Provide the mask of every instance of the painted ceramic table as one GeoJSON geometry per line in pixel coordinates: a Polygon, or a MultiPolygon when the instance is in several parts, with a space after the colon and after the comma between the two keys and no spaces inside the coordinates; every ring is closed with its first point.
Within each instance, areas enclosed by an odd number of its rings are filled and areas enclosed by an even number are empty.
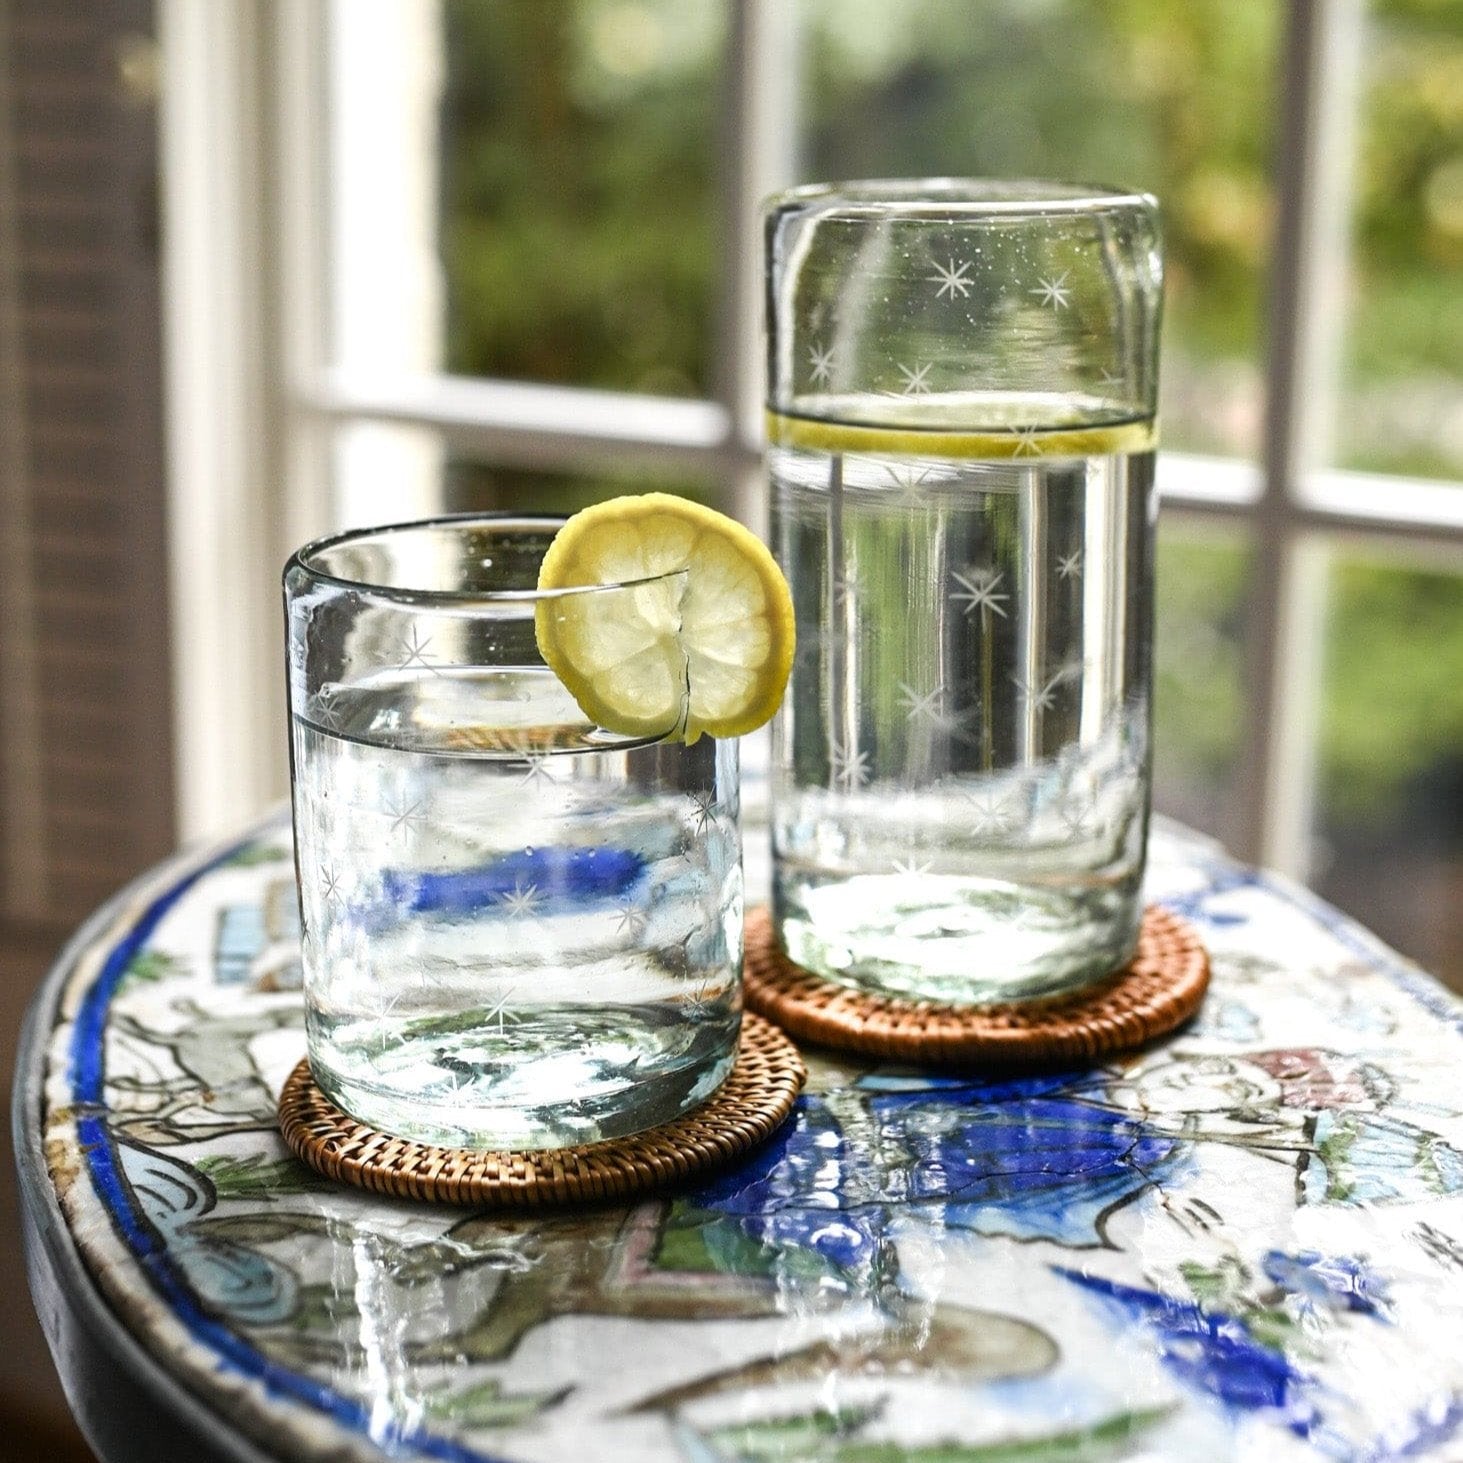
{"type": "Polygon", "coordinates": [[[1463,1009],[1438,986],[1312,897],[1230,863],[1217,849],[1169,827],[1154,835],[1150,896],[1198,922],[1214,954],[1215,984],[1198,1023],[1158,1049],[1096,1070],[1009,1081],[962,1080],[811,1057],[812,1081],[792,1120],[762,1154],[678,1197],[610,1211],[520,1219],[395,1203],[325,1186],[286,1153],[272,1126],[275,1092],[304,1049],[288,825],[275,819],[227,849],[171,863],[124,894],[81,931],[34,1004],[24,1048],[17,1131],[37,1302],[77,1411],[103,1458],[563,1460],[825,1460],[829,1463],[974,1463],[978,1460],[1463,1457],[1463,1009]]]}

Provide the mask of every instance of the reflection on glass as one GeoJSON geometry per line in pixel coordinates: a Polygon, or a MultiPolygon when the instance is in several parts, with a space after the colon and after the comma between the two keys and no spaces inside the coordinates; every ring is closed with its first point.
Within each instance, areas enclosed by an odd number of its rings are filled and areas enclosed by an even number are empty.
{"type": "Polygon", "coordinates": [[[1457,988],[1463,989],[1463,748],[1463,575],[1431,566],[1338,553],[1331,572],[1312,880],[1320,892],[1457,988]]]}
{"type": "Polygon", "coordinates": [[[447,366],[458,373],[609,387],[656,394],[687,395],[709,392],[717,225],[715,137],[724,13],[717,0],[529,0],[444,0],[446,75],[441,117],[441,251],[447,279],[447,366]]]}
{"type": "Polygon", "coordinates": [[[1342,466],[1434,477],[1463,478],[1463,294],[1458,273],[1463,261],[1463,0],[1374,0],[1363,45],[1364,89],[1354,185],[1352,253],[1344,386],[1337,421],[1336,461],[1342,466]]]}
{"type": "Polygon", "coordinates": [[[804,54],[802,168],[804,179],[957,174],[1080,178],[1153,191],[1164,204],[1167,300],[1161,415],[1166,446],[1254,456],[1261,417],[1260,345],[1270,217],[1274,106],[1266,88],[1274,69],[1282,7],[1260,0],[1230,0],[1112,5],[1100,0],[1003,1],[979,7],[978,24],[968,0],[802,0],[804,54]]]}
{"type": "Polygon", "coordinates": [[[1246,584],[1251,560],[1249,549],[1238,536],[1165,523],[1160,532],[1157,560],[1155,674],[1155,807],[1224,840],[1234,835],[1227,821],[1232,807],[1243,713],[1242,642],[1246,584]]]}

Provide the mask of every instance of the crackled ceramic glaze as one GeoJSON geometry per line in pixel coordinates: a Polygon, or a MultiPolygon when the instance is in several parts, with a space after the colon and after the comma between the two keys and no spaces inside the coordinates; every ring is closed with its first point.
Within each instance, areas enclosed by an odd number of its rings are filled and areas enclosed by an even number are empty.
{"type": "Polygon", "coordinates": [[[793,1120],[760,1155],[674,1200],[575,1216],[521,1219],[389,1202],[325,1186],[287,1154],[273,1128],[275,1092],[303,1050],[289,828],[273,821],[223,853],[168,870],[130,897],[67,970],[48,1055],[46,1136],[52,1181],[81,1254],[118,1315],[179,1381],[280,1456],[473,1460],[824,1460],[828,1463],[974,1463],[978,1460],[1390,1458],[1463,1453],[1463,1006],[1326,907],[1168,829],[1155,836],[1148,895],[1196,921],[1213,951],[1215,984],[1198,1024],[1157,1050],[1089,1072],[985,1083],[820,1060],[793,1120]]]}

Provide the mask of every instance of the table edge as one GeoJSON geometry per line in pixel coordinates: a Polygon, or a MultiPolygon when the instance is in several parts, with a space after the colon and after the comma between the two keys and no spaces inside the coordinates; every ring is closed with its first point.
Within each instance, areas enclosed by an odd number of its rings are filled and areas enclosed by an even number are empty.
{"type": "MultiPolygon", "coordinates": [[[[187,846],[141,873],[98,907],[65,943],[29,1002],[20,1029],[12,1094],[11,1141],[19,1183],[23,1243],[30,1296],[73,1416],[100,1459],[111,1461],[98,1443],[102,1433],[77,1378],[69,1375],[64,1361],[71,1350],[64,1327],[79,1323],[88,1341],[100,1348],[122,1373],[107,1380],[113,1394],[133,1388],[170,1423],[182,1426],[199,1458],[227,1463],[278,1463],[277,1456],[261,1451],[220,1412],[170,1374],[162,1362],[137,1340],[113,1311],[76,1247],[50,1178],[43,1147],[45,1067],[48,1046],[66,984],[82,952],[143,890],[172,879],[177,871],[252,839],[278,819],[278,809],[250,821],[244,829],[216,842],[187,846]],[[42,1303],[40,1283],[54,1285],[68,1315],[42,1303]]],[[[151,1430],[139,1434],[137,1457],[157,1458],[159,1435],[151,1430]]]]}

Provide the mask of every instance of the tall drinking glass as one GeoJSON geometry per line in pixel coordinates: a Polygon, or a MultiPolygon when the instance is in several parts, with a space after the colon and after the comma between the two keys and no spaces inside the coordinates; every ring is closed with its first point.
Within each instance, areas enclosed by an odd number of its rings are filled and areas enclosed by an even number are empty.
{"type": "Polygon", "coordinates": [[[621,737],[593,726],[537,651],[535,617],[581,614],[590,595],[597,624],[674,617],[685,582],[682,572],[622,585],[539,593],[533,586],[558,520],[472,516],[352,532],[302,548],[285,569],[294,813],[310,1063],[319,1084],[344,1109],[377,1129],[424,1141],[479,1148],[546,1148],[624,1135],[674,1118],[711,1094],[731,1069],[740,1022],[742,896],[736,743],[621,737]]]}
{"type": "Polygon", "coordinates": [[[794,591],[799,655],[774,735],[775,918],[780,941],[793,960],[836,981],[908,997],[974,1003],[1054,993],[1085,984],[1122,964],[1136,945],[1149,804],[1155,415],[1161,271],[1156,205],[1151,197],[1065,185],[935,180],[801,188],[771,201],[767,213],[770,477],[775,550],[794,591]]]}

